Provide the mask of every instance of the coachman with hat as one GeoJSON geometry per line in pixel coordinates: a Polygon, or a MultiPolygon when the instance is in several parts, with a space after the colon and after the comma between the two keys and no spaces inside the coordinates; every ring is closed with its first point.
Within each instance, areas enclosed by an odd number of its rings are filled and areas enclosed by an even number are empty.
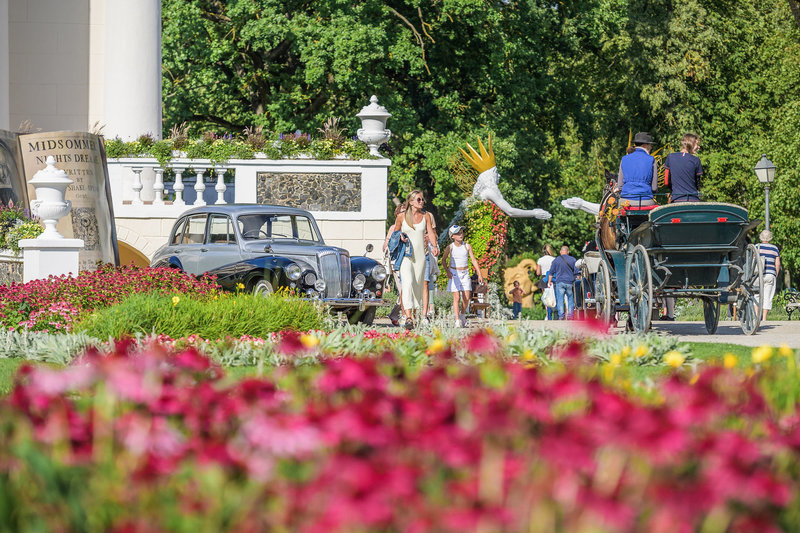
{"type": "Polygon", "coordinates": [[[632,206],[646,206],[655,205],[654,194],[658,189],[657,176],[657,164],[654,157],[650,155],[653,140],[648,132],[638,132],[634,137],[633,142],[635,149],[629,154],[623,157],[620,164],[617,187],[621,192],[621,199],[629,200],[632,206]]]}

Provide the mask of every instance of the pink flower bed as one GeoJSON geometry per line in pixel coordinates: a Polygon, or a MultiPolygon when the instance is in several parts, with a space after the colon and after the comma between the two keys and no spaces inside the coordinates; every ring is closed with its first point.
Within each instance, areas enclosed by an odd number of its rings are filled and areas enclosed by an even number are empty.
{"type": "Polygon", "coordinates": [[[10,329],[25,328],[36,331],[68,331],[79,317],[96,309],[117,304],[133,293],[190,294],[196,297],[212,296],[219,293],[219,289],[213,278],[205,276],[197,278],[174,269],[160,268],[114,267],[110,265],[104,265],[93,271],[83,271],[75,278],[64,276],[34,281],[24,284],[0,285],[0,324],[10,329]]]}
{"type": "MultiPolygon", "coordinates": [[[[231,531],[528,531],[532,530],[689,532],[712,526],[718,531],[776,531],[798,511],[793,475],[800,463],[800,418],[777,418],[756,389],[755,378],[712,367],[687,380],[677,374],[659,387],[660,401],[644,403],[604,386],[582,362],[579,344],[564,351],[566,370],[548,371],[494,360],[479,366],[453,365],[445,350],[434,366],[411,372],[390,353],[370,358],[341,357],[314,367],[273,369],[271,377],[230,382],[219,368],[192,349],[172,353],[154,346],[144,351],[122,343],[112,357],[91,354],[63,370],[25,366],[11,395],[0,404],[4,435],[0,443],[0,470],[7,481],[4,494],[13,496],[19,507],[18,520],[38,518],[51,530],[74,529],[75,509],[83,509],[98,530],[137,531],[172,530],[174,524],[198,520],[231,531]],[[61,498],[36,471],[80,480],[61,498]]],[[[467,344],[490,355],[485,334],[467,340],[467,344]]]]}

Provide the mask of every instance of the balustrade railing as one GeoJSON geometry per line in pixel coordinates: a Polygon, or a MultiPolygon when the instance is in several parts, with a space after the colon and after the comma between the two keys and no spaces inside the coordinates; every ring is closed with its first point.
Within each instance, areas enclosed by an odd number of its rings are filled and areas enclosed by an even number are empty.
{"type": "Polygon", "coordinates": [[[208,205],[204,194],[208,188],[207,184],[213,184],[213,190],[216,194],[213,204],[225,204],[233,202],[232,187],[225,183],[226,174],[231,173],[235,176],[235,169],[227,165],[212,165],[192,163],[171,163],[163,167],[155,163],[138,162],[121,164],[123,172],[130,171],[134,177],[128,193],[122,189],[122,205],[144,206],[142,205],[165,206],[171,205],[178,207],[208,205]],[[189,184],[195,196],[187,203],[185,196],[187,185],[184,180],[193,174],[194,184],[189,184]],[[146,170],[151,170],[154,176],[152,180],[142,179],[146,170]]]}

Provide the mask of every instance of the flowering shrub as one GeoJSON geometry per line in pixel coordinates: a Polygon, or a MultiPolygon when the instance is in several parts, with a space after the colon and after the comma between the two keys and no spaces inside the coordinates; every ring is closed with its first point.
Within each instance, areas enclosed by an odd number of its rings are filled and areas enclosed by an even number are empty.
{"type": "Polygon", "coordinates": [[[19,206],[15,206],[12,201],[7,206],[0,204],[0,248],[7,248],[17,253],[21,252],[18,244],[19,240],[29,238],[37,238],[44,230],[41,225],[35,218],[31,217],[27,210],[23,209],[19,206]]]}
{"type": "MultiPolygon", "coordinates": [[[[432,365],[411,373],[391,352],[372,358],[341,357],[319,365],[275,371],[266,379],[225,380],[221,369],[192,349],[168,353],[156,348],[141,351],[123,343],[107,358],[90,352],[78,364],[62,369],[24,367],[12,394],[0,404],[0,489],[7,505],[0,507],[0,519],[9,529],[195,531],[199,525],[214,531],[607,531],[776,531],[791,524],[799,508],[793,477],[800,463],[800,418],[775,414],[755,388],[758,372],[750,377],[716,366],[690,377],[676,374],[660,386],[657,400],[643,403],[609,388],[585,365],[585,348],[573,343],[560,355],[569,371],[529,367],[496,359],[497,341],[480,332],[463,339],[463,347],[479,365],[454,365],[450,348],[441,345],[432,365]]],[[[308,344],[295,334],[280,348],[302,356],[308,344]]]]}
{"type": "Polygon", "coordinates": [[[214,162],[223,162],[229,159],[252,159],[256,152],[263,152],[268,159],[296,158],[302,156],[310,156],[316,159],[325,160],[341,156],[351,159],[374,159],[365,144],[355,139],[347,139],[326,135],[320,139],[316,139],[305,133],[280,134],[271,139],[255,134],[248,129],[241,140],[230,134],[218,135],[212,132],[207,132],[199,139],[188,139],[184,133],[165,140],[157,140],[145,135],[134,141],[124,141],[118,138],[104,141],[107,156],[111,158],[130,157],[155,157],[162,166],[171,161],[173,149],[183,151],[188,158],[208,159],[214,162]]]}
{"type": "Polygon", "coordinates": [[[93,271],[83,271],[76,278],[64,276],[32,281],[25,284],[0,285],[0,325],[9,328],[25,328],[36,331],[51,331],[70,330],[76,319],[92,311],[119,303],[130,295],[136,293],[175,294],[191,294],[196,298],[212,298],[221,292],[212,278],[205,276],[196,278],[174,269],[162,268],[114,267],[110,265],[104,265],[93,271]]]}
{"type": "Polygon", "coordinates": [[[493,203],[488,201],[474,203],[466,213],[465,239],[472,247],[480,267],[488,269],[490,276],[497,273],[500,266],[500,259],[505,251],[507,232],[508,216],[493,203]]]}

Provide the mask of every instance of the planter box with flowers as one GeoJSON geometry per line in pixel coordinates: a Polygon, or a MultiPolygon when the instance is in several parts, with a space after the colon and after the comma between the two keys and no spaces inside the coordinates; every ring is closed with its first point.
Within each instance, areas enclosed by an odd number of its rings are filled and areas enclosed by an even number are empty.
{"type": "Polygon", "coordinates": [[[11,204],[7,206],[0,205],[0,284],[7,285],[16,282],[21,283],[23,279],[23,263],[19,241],[23,239],[32,239],[38,237],[43,231],[42,225],[25,210],[18,206],[11,204]]]}
{"type": "Polygon", "coordinates": [[[119,238],[148,257],[162,244],[175,219],[190,207],[209,204],[250,203],[288,205],[310,210],[319,223],[323,236],[330,244],[346,248],[353,254],[362,254],[368,243],[378,249],[384,235],[387,206],[388,159],[371,154],[367,145],[354,138],[345,137],[336,120],[329,120],[317,138],[302,132],[269,137],[247,128],[238,139],[229,134],[221,136],[208,132],[198,139],[189,139],[186,127],[173,128],[170,138],[159,141],[147,135],[129,143],[118,139],[106,141],[113,205],[119,238]]]}

